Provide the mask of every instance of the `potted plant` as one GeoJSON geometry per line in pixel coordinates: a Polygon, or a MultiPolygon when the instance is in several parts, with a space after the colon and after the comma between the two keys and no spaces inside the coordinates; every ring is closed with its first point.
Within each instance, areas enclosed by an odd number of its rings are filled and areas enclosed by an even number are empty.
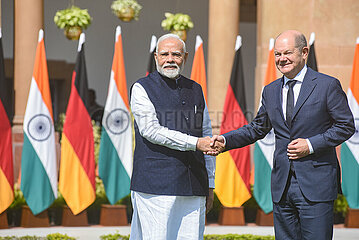
{"type": "Polygon", "coordinates": [[[179,13],[174,14],[166,12],[165,15],[166,18],[161,22],[161,25],[163,29],[171,32],[180,36],[182,40],[186,41],[187,37],[187,31],[190,29],[194,27],[194,25],[189,15],[185,14],[179,13]]]}
{"type": "Polygon", "coordinates": [[[89,14],[87,9],[80,9],[80,8],[73,5],[69,8],[57,11],[54,18],[54,21],[58,28],[63,29],[65,29],[64,33],[68,39],[73,40],[78,40],[80,35],[82,32],[82,30],[87,28],[91,23],[92,18],[89,14]]]}
{"type": "MultiPolygon", "coordinates": [[[[252,197],[243,204],[244,210],[245,222],[248,223],[254,223],[256,222],[256,218],[257,212],[259,208],[259,207],[255,199],[252,194],[252,197]]],[[[251,186],[251,191],[253,188],[253,186],[251,186]]]]}
{"type": "Polygon", "coordinates": [[[100,222],[100,218],[101,206],[104,204],[108,204],[109,202],[107,198],[102,180],[101,180],[97,175],[95,179],[96,181],[96,198],[94,202],[87,208],[87,212],[88,222],[90,225],[98,225],[100,222]]]}
{"type": "Polygon", "coordinates": [[[142,8],[142,6],[135,0],[116,0],[112,2],[111,7],[111,8],[113,12],[117,17],[123,21],[128,22],[132,20],[133,19],[138,20],[139,13],[142,8]]]}
{"type": "Polygon", "coordinates": [[[340,194],[338,194],[338,196],[336,200],[334,202],[334,224],[339,224],[343,223],[348,211],[348,204],[344,195],[340,194]]]}
{"type": "Polygon", "coordinates": [[[62,219],[62,214],[63,208],[66,204],[66,203],[61,193],[58,190],[58,196],[54,201],[50,207],[48,209],[48,215],[49,221],[51,226],[57,226],[61,225],[62,219]]]}
{"type": "Polygon", "coordinates": [[[9,227],[19,227],[21,223],[21,220],[22,206],[26,205],[26,202],[22,192],[20,189],[19,185],[15,183],[14,186],[14,200],[7,210],[7,214],[8,222],[9,227]]]}
{"type": "Polygon", "coordinates": [[[217,223],[218,221],[219,213],[222,206],[222,205],[219,200],[216,194],[217,193],[214,193],[214,197],[213,206],[211,210],[206,214],[206,222],[209,223],[217,223]]]}
{"type": "Polygon", "coordinates": [[[130,194],[116,202],[114,205],[111,205],[107,198],[103,182],[99,177],[96,177],[96,202],[101,205],[100,220],[100,225],[107,226],[123,226],[128,225],[129,219],[132,215],[132,207],[130,198],[130,194]]]}

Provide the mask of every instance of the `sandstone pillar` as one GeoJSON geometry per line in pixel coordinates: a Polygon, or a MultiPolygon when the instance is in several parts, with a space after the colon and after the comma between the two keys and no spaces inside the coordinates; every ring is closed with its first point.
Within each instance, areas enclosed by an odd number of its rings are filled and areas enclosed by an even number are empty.
{"type": "Polygon", "coordinates": [[[14,0],[14,79],[15,101],[15,112],[13,122],[13,138],[14,160],[14,178],[16,182],[19,176],[21,161],[21,157],[23,141],[23,122],[32,75],[34,65],[35,55],[38,39],[38,33],[41,27],[43,29],[43,13],[44,11],[43,0],[14,0]]]}
{"type": "Polygon", "coordinates": [[[218,129],[222,119],[222,111],[228,84],[230,79],[231,70],[235,51],[235,43],[239,30],[239,20],[240,0],[209,0],[209,23],[208,46],[208,106],[212,122],[214,133],[218,133],[218,129]]]}
{"type": "Polygon", "coordinates": [[[14,3],[14,78],[15,100],[15,113],[13,122],[14,124],[14,129],[22,129],[22,127],[29,89],[31,81],[34,64],[35,55],[38,37],[39,28],[43,28],[43,19],[44,13],[43,0],[15,0],[14,3]]]}

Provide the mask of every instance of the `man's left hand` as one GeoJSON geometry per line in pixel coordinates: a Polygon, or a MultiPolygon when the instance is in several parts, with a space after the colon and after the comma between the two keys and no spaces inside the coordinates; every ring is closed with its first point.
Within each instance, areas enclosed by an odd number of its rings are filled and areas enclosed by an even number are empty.
{"type": "Polygon", "coordinates": [[[302,158],[310,154],[310,152],[306,139],[298,138],[289,143],[289,144],[287,148],[287,154],[289,158],[289,159],[294,160],[302,158]]]}
{"type": "Polygon", "coordinates": [[[213,190],[211,187],[209,190],[209,194],[206,198],[206,214],[211,210],[213,206],[214,196],[213,190]]]}

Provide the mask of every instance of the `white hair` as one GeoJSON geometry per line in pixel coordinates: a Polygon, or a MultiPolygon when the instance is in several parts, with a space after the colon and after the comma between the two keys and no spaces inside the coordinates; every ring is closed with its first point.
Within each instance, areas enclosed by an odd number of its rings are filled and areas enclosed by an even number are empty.
{"type": "Polygon", "coordinates": [[[182,48],[183,52],[186,52],[186,47],[185,43],[179,36],[175,34],[169,33],[170,34],[166,34],[160,37],[157,42],[156,47],[156,52],[158,52],[158,49],[159,43],[166,39],[171,38],[177,39],[177,40],[181,42],[183,47],[182,48]]]}

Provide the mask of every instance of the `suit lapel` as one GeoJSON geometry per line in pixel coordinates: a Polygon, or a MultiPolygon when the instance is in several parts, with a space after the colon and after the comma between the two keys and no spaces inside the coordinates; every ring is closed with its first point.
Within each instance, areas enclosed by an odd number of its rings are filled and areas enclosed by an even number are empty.
{"type": "Polygon", "coordinates": [[[292,119],[294,119],[296,115],[301,107],[312,93],[316,85],[315,81],[314,81],[316,78],[315,72],[311,69],[308,66],[307,72],[303,80],[303,81],[298,98],[294,108],[293,113],[292,119]]]}

